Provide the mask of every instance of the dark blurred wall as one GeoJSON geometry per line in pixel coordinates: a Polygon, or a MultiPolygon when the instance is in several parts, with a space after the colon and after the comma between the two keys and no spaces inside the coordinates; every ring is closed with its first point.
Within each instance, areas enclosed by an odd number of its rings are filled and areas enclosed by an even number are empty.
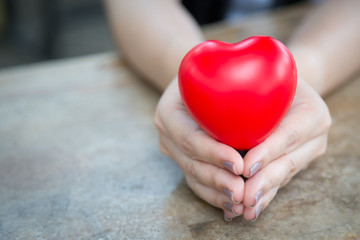
{"type": "Polygon", "coordinates": [[[0,11],[3,10],[0,20],[0,24],[3,23],[0,38],[0,67],[4,67],[33,62],[88,54],[105,51],[113,50],[114,49],[105,16],[102,1],[96,0],[8,0],[0,0],[0,11]]]}

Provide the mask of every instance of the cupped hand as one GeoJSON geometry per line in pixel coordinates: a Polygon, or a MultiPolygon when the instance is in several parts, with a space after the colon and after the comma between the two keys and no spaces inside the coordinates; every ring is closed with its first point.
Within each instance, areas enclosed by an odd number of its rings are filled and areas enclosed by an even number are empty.
{"type": "Polygon", "coordinates": [[[327,106],[320,96],[303,80],[299,79],[295,96],[291,108],[279,126],[265,141],[248,151],[244,158],[244,176],[250,178],[245,182],[244,203],[244,218],[248,220],[255,220],[259,215],[261,211],[265,209],[281,187],[288,183],[292,178],[296,174],[301,170],[306,168],[314,159],[325,152],[327,145],[328,132],[331,124],[331,118],[327,106]]]}
{"type": "Polygon", "coordinates": [[[178,87],[177,78],[175,78],[169,85],[163,94],[158,104],[155,115],[154,121],[159,133],[159,142],[160,150],[166,155],[173,159],[180,167],[183,170],[187,183],[194,193],[213,206],[223,209],[225,220],[230,220],[235,217],[243,214],[244,205],[243,204],[244,183],[243,178],[239,175],[243,174],[243,160],[238,152],[232,148],[213,139],[196,124],[182,103],[178,87]]]}

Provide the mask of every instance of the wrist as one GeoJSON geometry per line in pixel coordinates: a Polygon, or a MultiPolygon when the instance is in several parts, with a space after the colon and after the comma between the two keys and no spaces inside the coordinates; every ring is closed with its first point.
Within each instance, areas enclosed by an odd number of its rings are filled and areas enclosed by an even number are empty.
{"type": "Polygon", "coordinates": [[[321,95],[325,94],[324,93],[324,84],[325,74],[322,60],[320,55],[314,50],[308,47],[298,46],[290,46],[289,48],[293,55],[296,63],[298,77],[300,76],[313,88],[321,95]]]}

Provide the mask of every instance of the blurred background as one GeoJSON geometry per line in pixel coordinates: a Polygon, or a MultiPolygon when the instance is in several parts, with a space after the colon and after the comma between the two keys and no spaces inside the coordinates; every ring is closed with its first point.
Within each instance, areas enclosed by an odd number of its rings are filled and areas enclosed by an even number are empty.
{"type": "MultiPolygon", "coordinates": [[[[103,1],[97,0],[0,0],[0,69],[17,65],[62,58],[85,55],[100,52],[116,50],[107,21],[103,1]]],[[[230,21],[236,21],[249,14],[266,9],[269,7],[277,7],[298,2],[299,0],[280,0],[276,1],[276,5],[269,6],[271,1],[265,0],[240,0],[236,1],[224,0],[214,0],[202,1],[182,0],[183,4],[195,16],[197,21],[201,24],[206,24],[218,21],[224,18],[230,21]]]]}
{"type": "Polygon", "coordinates": [[[10,67],[16,65],[61,58],[77,56],[106,51],[115,50],[106,19],[102,1],[98,0],[9,0],[0,0],[0,68],[10,67]]]}

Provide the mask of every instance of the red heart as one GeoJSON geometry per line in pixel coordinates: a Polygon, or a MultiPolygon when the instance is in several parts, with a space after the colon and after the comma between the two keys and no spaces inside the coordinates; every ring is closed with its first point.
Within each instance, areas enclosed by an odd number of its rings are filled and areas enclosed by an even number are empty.
{"type": "Polygon", "coordinates": [[[179,89],[184,104],[190,114],[200,127],[215,139],[239,150],[247,150],[259,144],[271,134],[283,119],[291,105],[295,93],[297,82],[297,74],[295,62],[291,53],[281,42],[273,38],[265,36],[254,36],[237,43],[233,44],[212,40],[201,43],[188,52],[181,63],[179,71],[179,89]]]}

